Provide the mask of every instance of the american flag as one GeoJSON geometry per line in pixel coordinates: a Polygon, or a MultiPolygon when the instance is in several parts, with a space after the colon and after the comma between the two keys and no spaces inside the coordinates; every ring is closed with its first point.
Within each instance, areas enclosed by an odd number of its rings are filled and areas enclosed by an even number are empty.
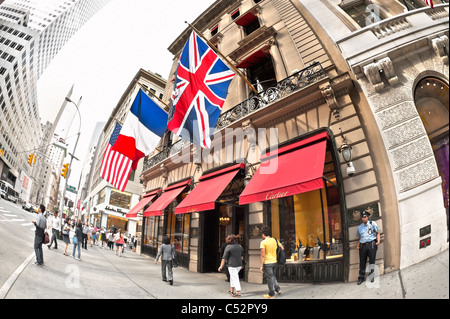
{"type": "Polygon", "coordinates": [[[432,8],[434,8],[433,0],[425,0],[426,3],[432,8]]]}
{"type": "Polygon", "coordinates": [[[228,92],[228,88],[235,75],[224,63],[212,49],[193,31],[183,50],[180,57],[175,77],[167,128],[177,135],[205,148],[209,148],[211,143],[211,136],[216,125],[228,92]]]}
{"type": "Polygon", "coordinates": [[[103,158],[101,167],[100,172],[100,176],[104,179],[112,184],[113,186],[121,191],[124,191],[128,179],[131,172],[132,164],[132,160],[120,153],[111,149],[115,143],[120,133],[122,126],[117,122],[108,144],[103,158]]]}

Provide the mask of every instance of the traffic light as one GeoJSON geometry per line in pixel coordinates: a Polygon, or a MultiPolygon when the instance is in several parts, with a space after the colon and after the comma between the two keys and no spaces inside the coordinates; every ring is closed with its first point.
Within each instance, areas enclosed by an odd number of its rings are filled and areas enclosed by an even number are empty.
{"type": "Polygon", "coordinates": [[[68,164],[64,164],[63,167],[61,175],[62,176],[65,178],[66,178],[68,172],[69,164],[67,163],[68,164]]]}
{"type": "Polygon", "coordinates": [[[0,151],[0,157],[3,157],[4,152],[1,148],[0,151]]]}
{"type": "Polygon", "coordinates": [[[34,154],[30,154],[28,158],[28,161],[27,161],[30,166],[32,166],[33,162],[33,159],[35,164],[36,158],[35,160],[35,156],[34,154]]]}

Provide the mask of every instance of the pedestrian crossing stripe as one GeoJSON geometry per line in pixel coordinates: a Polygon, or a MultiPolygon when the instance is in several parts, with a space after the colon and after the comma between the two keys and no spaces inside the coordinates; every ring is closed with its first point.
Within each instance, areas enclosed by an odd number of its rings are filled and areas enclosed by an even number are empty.
{"type": "Polygon", "coordinates": [[[34,224],[32,223],[23,223],[25,224],[21,224],[21,226],[30,226],[34,224]]]}

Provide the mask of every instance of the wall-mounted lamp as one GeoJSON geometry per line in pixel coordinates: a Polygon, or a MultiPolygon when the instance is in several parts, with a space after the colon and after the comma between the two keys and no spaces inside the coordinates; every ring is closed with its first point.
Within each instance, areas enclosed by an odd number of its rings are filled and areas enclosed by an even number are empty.
{"type": "Polygon", "coordinates": [[[347,164],[348,165],[347,169],[347,173],[350,177],[351,176],[355,174],[355,169],[352,162],[352,147],[349,145],[348,145],[347,141],[344,136],[343,139],[344,140],[339,150],[340,154],[341,153],[344,160],[347,164]]]}

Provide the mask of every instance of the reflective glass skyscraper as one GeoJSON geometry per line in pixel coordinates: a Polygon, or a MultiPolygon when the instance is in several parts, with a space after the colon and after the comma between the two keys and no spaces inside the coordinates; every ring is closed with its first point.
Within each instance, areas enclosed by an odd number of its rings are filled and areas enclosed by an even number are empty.
{"type": "Polygon", "coordinates": [[[37,89],[36,82],[54,57],[69,39],[96,13],[111,0],[7,0],[0,3],[0,151],[0,180],[4,180],[14,185],[19,194],[23,191],[22,187],[24,176],[32,179],[32,167],[27,163],[29,154],[39,149],[42,138],[39,110],[37,103],[37,89]]]}

